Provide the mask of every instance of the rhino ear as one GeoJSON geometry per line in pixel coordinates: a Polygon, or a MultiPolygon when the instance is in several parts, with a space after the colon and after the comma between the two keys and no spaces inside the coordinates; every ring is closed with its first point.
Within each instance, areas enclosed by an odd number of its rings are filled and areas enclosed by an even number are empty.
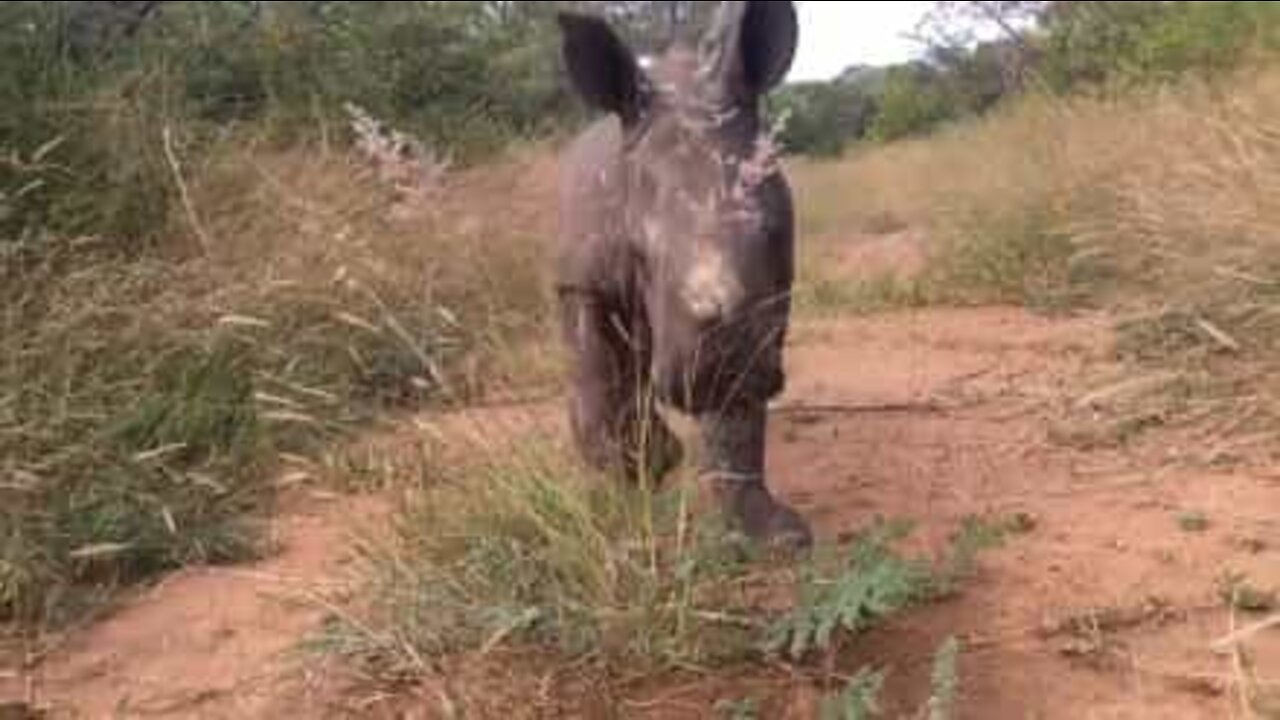
{"type": "Polygon", "coordinates": [[[777,0],[738,0],[723,3],[719,14],[702,47],[703,71],[720,82],[725,91],[739,100],[752,100],[767,93],[783,81],[791,67],[798,44],[798,19],[793,2],[777,0]]]}
{"type": "Polygon", "coordinates": [[[639,117],[644,101],[644,75],[635,56],[603,19],[578,13],[563,12],[556,14],[562,37],[562,53],[573,88],[591,107],[618,115],[626,123],[634,122],[639,117]]]}

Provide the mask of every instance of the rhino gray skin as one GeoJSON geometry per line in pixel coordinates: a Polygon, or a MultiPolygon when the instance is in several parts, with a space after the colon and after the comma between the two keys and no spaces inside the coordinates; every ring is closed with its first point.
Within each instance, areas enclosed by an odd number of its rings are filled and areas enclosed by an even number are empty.
{"type": "Polygon", "coordinates": [[[561,225],[557,275],[561,332],[570,357],[570,418],[577,447],[594,467],[656,483],[684,457],[680,444],[656,411],[655,400],[698,419],[704,446],[699,474],[749,538],[803,548],[813,541],[807,522],[771,495],[764,478],[766,404],[784,388],[782,355],[789,319],[794,267],[794,221],[791,194],[763,127],[761,100],[789,71],[797,43],[797,19],[791,1],[726,2],[698,47],[678,43],[646,68],[601,18],[571,13],[559,13],[563,55],[574,90],[592,107],[606,114],[569,145],[562,159],[560,198],[561,225]]]}

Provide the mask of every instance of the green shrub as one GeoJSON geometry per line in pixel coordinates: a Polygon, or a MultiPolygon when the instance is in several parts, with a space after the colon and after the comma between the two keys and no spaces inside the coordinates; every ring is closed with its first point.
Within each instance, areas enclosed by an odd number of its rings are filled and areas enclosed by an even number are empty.
{"type": "Polygon", "coordinates": [[[884,91],[878,102],[878,109],[869,131],[870,138],[878,141],[885,142],[925,133],[954,118],[959,114],[959,108],[956,100],[933,70],[926,66],[905,66],[889,72],[884,91]]]}

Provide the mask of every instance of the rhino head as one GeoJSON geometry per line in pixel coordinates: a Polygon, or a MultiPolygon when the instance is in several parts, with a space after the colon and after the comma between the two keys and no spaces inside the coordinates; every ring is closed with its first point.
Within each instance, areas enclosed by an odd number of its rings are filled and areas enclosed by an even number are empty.
{"type": "Polygon", "coordinates": [[[617,118],[621,131],[617,219],[630,250],[641,266],[640,286],[654,335],[655,370],[668,394],[698,395],[711,400],[729,390],[708,388],[710,374],[749,382],[772,374],[765,348],[783,331],[793,273],[792,243],[793,221],[790,194],[762,119],[762,99],[783,80],[791,65],[797,44],[797,19],[791,1],[726,2],[697,48],[679,43],[646,67],[602,19],[580,15],[560,15],[565,59],[572,85],[588,104],[617,118]],[[749,374],[732,371],[754,351],[757,356],[749,374]]]}

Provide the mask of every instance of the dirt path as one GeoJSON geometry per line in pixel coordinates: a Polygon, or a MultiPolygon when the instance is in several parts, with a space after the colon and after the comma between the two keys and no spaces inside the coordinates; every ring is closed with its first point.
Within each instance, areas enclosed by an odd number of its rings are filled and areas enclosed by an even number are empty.
{"type": "Polygon", "coordinates": [[[191,569],[171,576],[104,621],[71,638],[35,672],[26,685],[36,707],[51,709],[53,718],[238,718],[294,716],[299,707],[281,715],[283,691],[291,701],[301,696],[292,693],[296,684],[307,680],[295,653],[298,643],[318,626],[325,613],[315,597],[331,590],[350,543],[349,533],[382,514],[384,503],[370,498],[331,498],[320,495],[290,501],[288,512],[274,524],[272,544],[279,550],[271,558],[253,566],[191,569]]]}
{"type": "MultiPolygon", "coordinates": [[[[812,403],[914,403],[926,398],[960,409],[940,412],[799,414],[778,422],[772,459],[777,475],[830,536],[880,515],[918,519],[924,541],[939,545],[965,515],[976,514],[1016,515],[1033,520],[1033,530],[983,557],[982,570],[957,601],[912,614],[873,634],[849,665],[870,661],[896,669],[893,696],[920,698],[926,687],[929,653],[950,634],[960,635],[971,650],[962,662],[963,718],[1247,718],[1231,690],[1235,675],[1231,658],[1212,653],[1211,644],[1229,632],[1233,620],[1218,595],[1218,580],[1226,571],[1244,572],[1261,587],[1280,587],[1280,482],[1266,472],[1209,473],[1176,469],[1122,452],[1081,454],[1047,442],[1055,399],[1070,395],[1082,371],[1105,360],[1105,328],[1089,321],[1048,322],[1011,310],[924,313],[834,324],[797,349],[795,398],[812,403]],[[1203,518],[1207,528],[1192,531],[1179,525],[1182,517],[1203,518]]],[[[1280,632],[1252,644],[1259,674],[1280,680],[1280,632]]]]}
{"type": "MultiPolygon", "coordinates": [[[[1274,472],[1176,470],[1158,461],[1160,452],[1077,452],[1047,441],[1055,405],[1079,392],[1080,373],[1106,362],[1107,325],[1095,319],[1049,321],[1014,309],[918,311],[883,317],[803,324],[793,336],[789,388],[772,425],[770,459],[775,484],[831,538],[856,530],[880,515],[915,519],[921,543],[939,546],[963,516],[979,513],[1021,514],[1030,531],[987,555],[961,598],[905,616],[868,636],[847,665],[871,662],[890,669],[888,718],[897,698],[920,698],[932,652],[949,633],[963,637],[961,718],[1160,718],[1169,720],[1247,718],[1232,685],[1239,675],[1232,657],[1213,653],[1211,644],[1249,617],[1232,618],[1219,598],[1217,581],[1228,571],[1244,572],[1261,587],[1280,587],[1280,485],[1274,472]]],[[[279,522],[282,553],[254,568],[193,570],[172,578],[119,614],[71,641],[38,670],[37,699],[66,711],[54,717],[272,718],[333,716],[288,653],[324,616],[307,591],[339,576],[352,519],[378,517],[378,502],[344,498],[305,506],[279,522]]],[[[707,718],[716,700],[753,696],[765,703],[763,717],[813,718],[813,692],[784,678],[757,677],[658,690],[626,716],[707,718]]],[[[1280,681],[1280,633],[1272,630],[1249,643],[1260,678],[1280,681]]]]}

